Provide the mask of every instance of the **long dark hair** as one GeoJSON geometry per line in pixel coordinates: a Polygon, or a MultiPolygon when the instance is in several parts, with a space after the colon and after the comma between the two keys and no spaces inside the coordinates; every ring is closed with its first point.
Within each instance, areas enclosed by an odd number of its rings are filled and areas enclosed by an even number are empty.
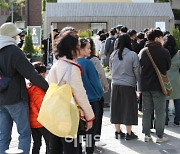
{"type": "MultiPolygon", "coordinates": [[[[94,55],[92,56],[96,55],[95,45],[93,39],[92,38],[88,38],[90,45],[91,52],[90,55],[94,55]]],[[[101,35],[102,35],[102,34],[101,33],[101,35]]]]}
{"type": "Polygon", "coordinates": [[[130,36],[127,34],[123,34],[119,36],[118,41],[118,45],[117,50],[118,48],[118,54],[119,60],[123,60],[122,55],[124,48],[129,48],[127,49],[132,50],[131,41],[130,36]]]}
{"type": "Polygon", "coordinates": [[[81,38],[80,41],[81,45],[80,46],[81,49],[85,48],[87,44],[89,41],[89,40],[85,38],[81,38]]]}
{"type": "Polygon", "coordinates": [[[169,50],[170,56],[171,54],[171,60],[173,57],[177,52],[176,45],[176,41],[174,37],[170,34],[167,34],[163,37],[164,41],[163,47],[169,50]]]}
{"type": "Polygon", "coordinates": [[[60,40],[60,41],[57,46],[57,50],[55,52],[55,56],[57,60],[60,57],[66,56],[67,59],[73,60],[75,56],[76,57],[77,57],[77,53],[79,49],[78,46],[78,39],[77,35],[73,34],[75,33],[69,32],[66,34],[64,34],[60,40]]]}

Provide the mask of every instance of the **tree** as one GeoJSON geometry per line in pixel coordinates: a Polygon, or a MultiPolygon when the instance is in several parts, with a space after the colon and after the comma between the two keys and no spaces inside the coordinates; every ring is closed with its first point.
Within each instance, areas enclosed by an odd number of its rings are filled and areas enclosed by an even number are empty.
{"type": "Polygon", "coordinates": [[[34,49],[32,40],[32,36],[30,31],[28,31],[28,33],[25,37],[25,42],[23,50],[27,53],[27,55],[31,56],[28,58],[32,58],[31,57],[34,52],[34,49]]]}
{"type": "Polygon", "coordinates": [[[7,2],[1,1],[0,2],[0,7],[4,8],[8,8],[9,6],[7,2]]]}
{"type": "Polygon", "coordinates": [[[176,41],[177,47],[177,49],[180,49],[180,29],[176,28],[174,29],[173,30],[173,35],[176,41]]]}
{"type": "MultiPolygon", "coordinates": [[[[13,11],[13,15],[15,15],[13,17],[13,21],[20,21],[23,19],[21,18],[23,17],[19,16],[18,11],[20,8],[25,7],[25,0],[9,0],[9,3],[8,8],[11,9],[11,13],[13,11]],[[12,4],[13,6],[13,10],[12,9],[12,4]]],[[[11,17],[12,13],[7,19],[6,22],[7,22],[11,21],[11,17]]]]}
{"type": "Polygon", "coordinates": [[[53,2],[57,3],[57,0],[42,0],[42,11],[45,11],[46,9],[46,3],[49,2],[53,2]]]}
{"type": "MultiPolygon", "coordinates": [[[[13,15],[13,21],[22,21],[22,17],[20,16],[19,15],[17,12],[14,12],[13,15]]],[[[11,22],[11,15],[7,17],[9,18],[6,19],[6,22],[11,22]]]]}

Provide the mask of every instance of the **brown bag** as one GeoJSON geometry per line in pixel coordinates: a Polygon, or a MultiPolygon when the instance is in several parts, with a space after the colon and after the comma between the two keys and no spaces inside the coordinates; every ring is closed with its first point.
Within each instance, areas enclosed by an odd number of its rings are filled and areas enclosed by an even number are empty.
{"type": "Polygon", "coordinates": [[[172,87],[167,75],[165,75],[161,74],[151,55],[148,48],[147,49],[146,51],[148,56],[149,57],[152,64],[158,77],[161,87],[162,91],[166,96],[170,96],[170,95],[172,92],[172,87]]]}

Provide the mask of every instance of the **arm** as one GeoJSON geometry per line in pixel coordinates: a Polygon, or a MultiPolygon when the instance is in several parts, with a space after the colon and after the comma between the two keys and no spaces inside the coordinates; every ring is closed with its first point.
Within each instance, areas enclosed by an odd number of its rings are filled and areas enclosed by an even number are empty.
{"type": "Polygon", "coordinates": [[[38,115],[40,109],[45,95],[45,92],[43,90],[36,86],[32,86],[29,90],[28,88],[28,93],[30,98],[30,102],[28,103],[33,103],[34,106],[37,110],[38,111],[37,114],[38,115]]]}
{"type": "Polygon", "coordinates": [[[133,69],[137,82],[140,83],[140,63],[138,57],[136,53],[134,53],[133,65],[133,69]]]}
{"type": "Polygon", "coordinates": [[[47,91],[48,87],[48,84],[42,76],[36,71],[35,71],[34,67],[27,59],[24,55],[22,51],[18,48],[18,51],[14,51],[14,55],[13,55],[15,59],[13,62],[13,67],[15,67],[15,68],[24,78],[29,79],[32,83],[45,91],[47,91]]]}
{"type": "Polygon", "coordinates": [[[95,66],[95,67],[97,70],[100,80],[101,83],[103,87],[105,93],[108,92],[109,88],[109,85],[105,75],[105,72],[101,64],[100,60],[96,57],[95,56],[92,60],[95,66]]]}
{"type": "Polygon", "coordinates": [[[94,118],[94,114],[87,97],[86,92],[84,88],[81,76],[81,73],[79,68],[75,66],[73,66],[72,69],[71,80],[71,84],[72,90],[74,97],[78,104],[84,112],[85,116],[85,117],[87,121],[95,119],[94,118]]]}

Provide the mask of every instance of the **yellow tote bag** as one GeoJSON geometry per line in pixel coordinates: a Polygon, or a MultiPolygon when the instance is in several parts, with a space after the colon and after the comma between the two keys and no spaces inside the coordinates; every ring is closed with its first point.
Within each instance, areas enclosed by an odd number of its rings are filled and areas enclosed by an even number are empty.
{"type": "Polygon", "coordinates": [[[69,69],[70,67],[67,84],[61,85],[59,85],[65,75],[66,71],[65,72],[59,84],[52,83],[49,87],[44,98],[37,120],[47,129],[52,133],[57,136],[61,137],[65,137],[76,138],[77,136],[78,127],[79,123],[79,111],[72,95],[72,90],[69,84],[70,80],[72,64],[71,63],[69,69]]]}

